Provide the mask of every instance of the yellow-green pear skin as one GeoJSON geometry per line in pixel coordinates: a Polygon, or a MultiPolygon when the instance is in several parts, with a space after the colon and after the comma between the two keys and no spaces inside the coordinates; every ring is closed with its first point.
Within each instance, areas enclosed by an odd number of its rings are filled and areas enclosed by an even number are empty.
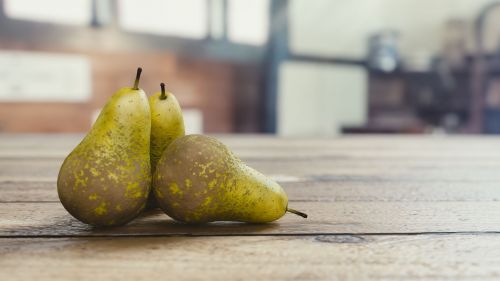
{"type": "Polygon", "coordinates": [[[149,101],[151,112],[151,137],[150,144],[151,163],[152,171],[154,171],[157,163],[165,149],[177,138],[185,135],[185,131],[184,122],[180,105],[174,95],[170,92],[166,92],[164,89],[164,85],[162,82],[162,92],[157,92],[149,97],[149,101]]]}
{"type": "Polygon", "coordinates": [[[153,187],[158,203],[165,213],[174,219],[185,223],[203,223],[215,221],[235,221],[255,223],[262,223],[274,221],[282,217],[287,210],[288,200],[287,196],[283,189],[274,181],[246,165],[238,158],[222,143],[214,138],[201,135],[189,135],[177,139],[165,150],[157,165],[153,180],[153,187]]]}
{"type": "MultiPolygon", "coordinates": [[[[150,150],[152,171],[154,172],[156,168],[156,165],[164,150],[177,138],[185,135],[185,130],[183,117],[180,105],[175,97],[171,92],[165,91],[165,84],[161,83],[161,91],[154,94],[149,97],[149,102],[151,110],[151,141],[150,150]]],[[[147,202],[147,209],[158,207],[152,191],[147,202]]]]}
{"type": "Polygon", "coordinates": [[[85,223],[95,226],[112,226],[125,224],[137,216],[143,209],[150,191],[151,179],[150,156],[150,134],[151,120],[149,104],[144,91],[136,88],[123,88],[114,94],[102,110],[91,130],[78,146],[71,152],[62,165],[57,181],[58,193],[60,200],[65,208],[72,216],[85,223]]]}

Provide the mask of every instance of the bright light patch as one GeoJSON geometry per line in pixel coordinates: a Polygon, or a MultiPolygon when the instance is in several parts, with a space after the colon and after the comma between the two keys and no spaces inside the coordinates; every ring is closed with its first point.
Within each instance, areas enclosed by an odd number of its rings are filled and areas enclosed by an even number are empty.
{"type": "Polygon", "coordinates": [[[120,0],[118,9],[120,24],[122,28],[129,31],[150,33],[155,34],[177,36],[198,39],[206,37],[208,31],[207,18],[207,0],[143,0],[139,1],[135,0],[120,0]]]}
{"type": "Polygon", "coordinates": [[[11,0],[4,0],[4,7],[7,17],[18,19],[66,24],[79,25],[89,25],[92,17],[91,0],[11,0]]]}
{"type": "Polygon", "coordinates": [[[79,55],[35,52],[15,51],[0,51],[0,102],[84,102],[90,100],[92,86],[90,61],[85,56],[79,55]]]}
{"type": "Polygon", "coordinates": [[[231,41],[256,45],[262,45],[267,41],[269,25],[269,16],[270,0],[228,0],[228,36],[231,41]]]}

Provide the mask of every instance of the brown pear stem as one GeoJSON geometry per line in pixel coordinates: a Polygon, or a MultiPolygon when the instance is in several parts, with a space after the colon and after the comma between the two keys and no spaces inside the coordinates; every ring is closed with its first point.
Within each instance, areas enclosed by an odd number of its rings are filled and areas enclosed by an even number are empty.
{"type": "Polygon", "coordinates": [[[138,67],[136,74],[136,76],[133,89],[136,90],[140,89],[138,88],[141,75],[142,71],[142,68],[140,67],[138,67]]]}
{"type": "Polygon", "coordinates": [[[304,218],[307,218],[308,216],[307,214],[290,208],[287,208],[286,211],[291,213],[295,214],[304,218]]]}
{"type": "Polygon", "coordinates": [[[160,100],[165,100],[167,97],[165,93],[165,84],[163,83],[160,84],[161,88],[161,91],[160,100]]]}

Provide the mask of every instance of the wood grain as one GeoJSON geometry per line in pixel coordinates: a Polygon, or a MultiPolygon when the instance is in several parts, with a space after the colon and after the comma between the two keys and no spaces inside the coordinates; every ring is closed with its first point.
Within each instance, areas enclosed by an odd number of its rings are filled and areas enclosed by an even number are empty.
{"type": "Polygon", "coordinates": [[[286,237],[182,237],[132,238],[65,238],[43,239],[0,239],[0,280],[30,280],[34,277],[38,280],[86,280],[90,278],[104,280],[302,280],[498,280],[500,276],[500,235],[427,235],[405,236],[357,236],[341,235],[336,236],[286,237]]]}
{"type": "Polygon", "coordinates": [[[79,222],[70,216],[58,201],[55,183],[59,167],[67,153],[80,141],[82,135],[0,135],[0,280],[81,280],[91,278],[115,280],[248,280],[500,280],[500,137],[345,136],[333,139],[285,139],[268,136],[217,136],[248,164],[278,180],[288,193],[291,206],[309,213],[309,218],[305,219],[289,214],[275,223],[260,225],[224,222],[193,226],[176,223],[159,211],[148,212],[124,227],[96,229],[79,222]]]}
{"type": "MultiPolygon", "coordinates": [[[[403,158],[396,161],[380,159],[376,160],[362,159],[345,160],[335,159],[250,159],[242,158],[249,165],[272,177],[278,178],[283,177],[301,180],[321,180],[358,179],[368,181],[416,181],[439,182],[447,181],[462,182],[480,182],[491,181],[500,182],[500,156],[495,160],[481,159],[474,160],[468,159],[449,159],[445,160],[433,159],[417,162],[412,162],[403,158]]],[[[55,181],[63,159],[55,158],[51,159],[29,158],[21,159],[0,159],[0,181],[31,181],[35,180],[50,181],[55,181]]]]}
{"type": "MultiPolygon", "coordinates": [[[[447,181],[406,181],[372,180],[361,177],[324,176],[320,178],[305,181],[294,178],[282,178],[281,185],[287,193],[290,202],[432,202],[449,201],[453,202],[470,201],[488,201],[493,202],[500,201],[500,182],[491,182],[487,181],[477,182],[447,181]]],[[[55,181],[44,181],[0,181],[0,202],[18,202],[22,203],[37,202],[59,202],[55,181]]]]}
{"type": "Polygon", "coordinates": [[[146,214],[123,227],[103,229],[94,229],[73,219],[64,209],[60,203],[0,203],[0,236],[67,236],[174,235],[289,235],[298,234],[379,233],[461,232],[500,232],[500,202],[294,202],[289,205],[309,214],[309,218],[305,219],[294,215],[288,214],[275,223],[265,224],[220,223],[192,226],[176,223],[159,211],[146,214]]]}
{"type": "MultiPolygon", "coordinates": [[[[335,138],[318,139],[304,138],[278,138],[273,136],[251,135],[214,135],[237,153],[242,158],[268,159],[277,158],[298,158],[302,157],[319,158],[329,157],[344,158],[361,158],[384,159],[405,158],[409,161],[424,159],[481,159],[498,159],[500,152],[497,148],[500,146],[500,137],[490,136],[435,137],[427,136],[342,136],[335,138]]],[[[64,158],[79,142],[84,135],[18,135],[0,134],[0,157],[12,157],[21,158],[37,156],[64,158]]]]}

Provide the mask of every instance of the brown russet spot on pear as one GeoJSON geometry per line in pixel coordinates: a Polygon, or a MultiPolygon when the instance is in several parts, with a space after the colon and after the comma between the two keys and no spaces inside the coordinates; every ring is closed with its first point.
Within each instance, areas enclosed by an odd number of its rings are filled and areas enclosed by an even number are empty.
{"type": "Polygon", "coordinates": [[[125,224],[137,216],[144,207],[150,190],[151,178],[150,155],[150,134],[151,120],[149,104],[147,97],[143,90],[138,88],[141,70],[139,67],[134,86],[121,89],[113,95],[101,112],[91,130],[82,141],[67,157],[61,167],[57,183],[59,197],[63,205],[70,214],[81,221],[96,226],[108,226],[125,224]]]}
{"type": "Polygon", "coordinates": [[[189,135],[177,139],[163,152],[153,176],[153,190],[160,206],[167,214],[176,220],[188,223],[202,223],[216,221],[236,221],[256,223],[270,222],[279,219],[288,211],[306,217],[305,214],[288,208],[288,198],[283,189],[274,181],[246,165],[238,158],[223,144],[214,138],[201,135],[189,135]]]}
{"type": "MultiPolygon", "coordinates": [[[[160,84],[161,91],[154,94],[149,97],[149,101],[151,112],[151,133],[150,148],[152,173],[154,173],[157,163],[165,149],[177,138],[185,135],[185,131],[184,122],[180,105],[174,95],[170,91],[166,91],[164,82],[160,84]]],[[[147,208],[149,209],[157,207],[157,203],[152,192],[148,201],[147,208]]]]}

